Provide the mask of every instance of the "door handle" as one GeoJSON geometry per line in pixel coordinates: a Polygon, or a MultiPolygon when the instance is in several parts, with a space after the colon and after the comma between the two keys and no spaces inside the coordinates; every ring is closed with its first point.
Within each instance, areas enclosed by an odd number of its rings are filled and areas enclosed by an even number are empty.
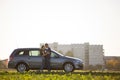
{"type": "Polygon", "coordinates": [[[27,58],[30,59],[30,58],[31,57],[27,58]]]}

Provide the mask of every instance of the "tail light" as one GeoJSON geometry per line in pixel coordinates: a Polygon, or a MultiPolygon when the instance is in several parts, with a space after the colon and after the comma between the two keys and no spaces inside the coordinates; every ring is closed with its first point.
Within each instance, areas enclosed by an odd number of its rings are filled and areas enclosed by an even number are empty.
{"type": "Polygon", "coordinates": [[[9,58],[9,61],[12,61],[14,57],[13,56],[12,54],[9,58]]]}

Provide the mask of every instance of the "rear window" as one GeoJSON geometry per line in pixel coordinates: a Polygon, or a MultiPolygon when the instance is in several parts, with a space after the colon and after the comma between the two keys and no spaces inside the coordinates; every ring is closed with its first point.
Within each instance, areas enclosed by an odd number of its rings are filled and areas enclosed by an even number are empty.
{"type": "Polygon", "coordinates": [[[30,55],[26,52],[28,51],[19,51],[14,55],[19,56],[25,56],[30,55]]]}

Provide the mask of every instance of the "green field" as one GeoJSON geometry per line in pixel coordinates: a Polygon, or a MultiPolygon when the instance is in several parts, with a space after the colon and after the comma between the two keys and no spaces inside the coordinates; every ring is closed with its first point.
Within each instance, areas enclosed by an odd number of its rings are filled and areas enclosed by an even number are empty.
{"type": "Polygon", "coordinates": [[[52,71],[51,73],[46,72],[42,73],[39,73],[35,71],[31,71],[23,73],[19,73],[15,71],[0,71],[0,80],[120,80],[120,72],[92,72],[90,71],[86,72],[88,71],[84,72],[82,71],[80,72],[66,73],[64,72],[56,72],[52,71]]]}

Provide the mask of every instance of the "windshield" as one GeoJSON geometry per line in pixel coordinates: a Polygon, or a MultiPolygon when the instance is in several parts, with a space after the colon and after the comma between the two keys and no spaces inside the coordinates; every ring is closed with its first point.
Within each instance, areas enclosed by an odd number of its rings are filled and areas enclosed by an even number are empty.
{"type": "Polygon", "coordinates": [[[61,56],[65,56],[64,55],[54,50],[51,50],[61,56]]]}

